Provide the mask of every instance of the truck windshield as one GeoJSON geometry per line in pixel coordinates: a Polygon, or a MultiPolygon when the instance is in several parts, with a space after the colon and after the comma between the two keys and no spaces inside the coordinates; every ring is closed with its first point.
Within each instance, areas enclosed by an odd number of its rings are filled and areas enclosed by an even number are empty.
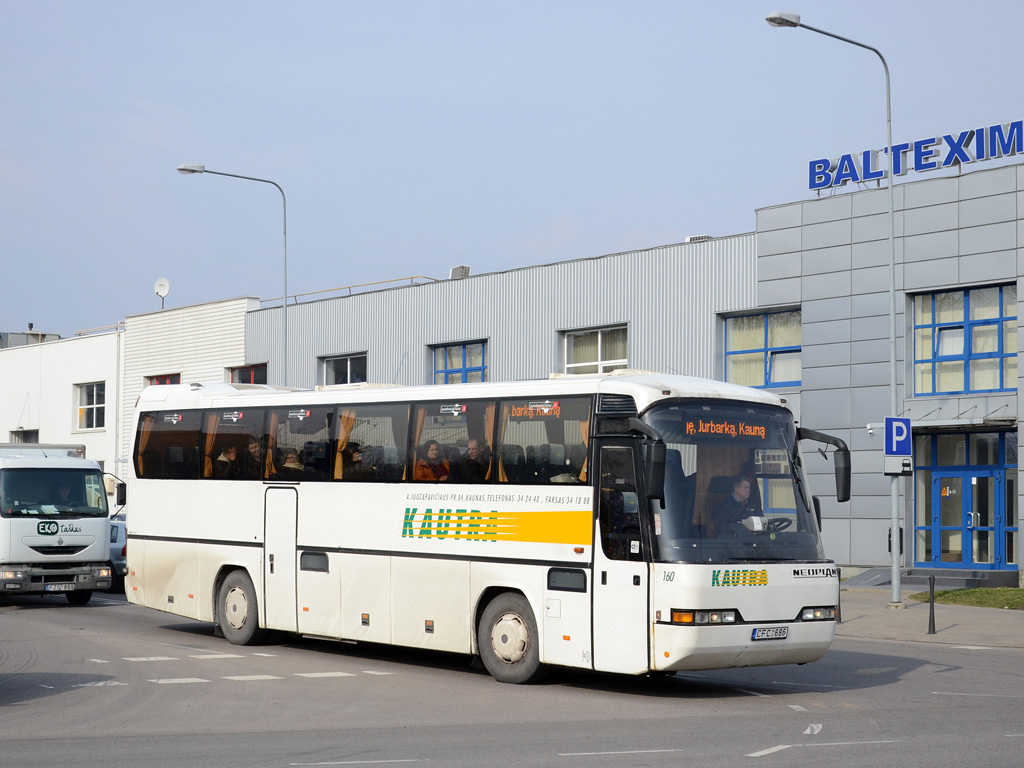
{"type": "Polygon", "coordinates": [[[716,563],[825,560],[815,519],[810,509],[796,448],[796,431],[790,412],[769,405],[721,402],[683,402],[655,406],[643,418],[663,436],[667,446],[664,510],[658,501],[651,502],[656,561],[716,563]]]}
{"type": "Polygon", "coordinates": [[[102,476],[98,471],[57,468],[7,468],[0,471],[0,516],[5,517],[31,516],[72,518],[85,517],[103,517],[108,515],[107,499],[102,476]]]}

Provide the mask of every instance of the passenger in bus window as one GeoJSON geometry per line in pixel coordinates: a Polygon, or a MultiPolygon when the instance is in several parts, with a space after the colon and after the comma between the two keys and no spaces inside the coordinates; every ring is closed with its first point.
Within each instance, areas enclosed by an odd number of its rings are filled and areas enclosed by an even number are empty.
{"type": "Polygon", "coordinates": [[[459,461],[459,471],[458,478],[460,482],[471,483],[481,483],[486,482],[490,461],[490,453],[488,448],[476,439],[469,439],[467,446],[467,452],[459,461]]]}
{"type": "Polygon", "coordinates": [[[343,469],[342,480],[347,481],[371,481],[376,479],[376,473],[374,467],[364,463],[364,453],[359,443],[351,442],[346,445],[342,453],[343,469]]]}
{"type": "Polygon", "coordinates": [[[223,448],[213,465],[213,477],[220,479],[233,479],[239,477],[239,467],[237,461],[237,449],[234,445],[230,445],[223,448]]]}
{"type": "Polygon", "coordinates": [[[414,468],[413,475],[414,481],[435,482],[449,480],[450,466],[449,461],[441,456],[440,446],[436,440],[429,440],[420,447],[414,468]]]}
{"type": "Polygon", "coordinates": [[[303,466],[296,449],[290,449],[286,451],[282,465],[274,475],[274,479],[278,480],[295,481],[303,479],[303,466]]]}
{"type": "Polygon", "coordinates": [[[248,448],[248,454],[246,457],[244,476],[248,479],[261,479],[263,475],[263,471],[261,458],[262,446],[260,442],[257,438],[253,437],[249,439],[248,448]]]}

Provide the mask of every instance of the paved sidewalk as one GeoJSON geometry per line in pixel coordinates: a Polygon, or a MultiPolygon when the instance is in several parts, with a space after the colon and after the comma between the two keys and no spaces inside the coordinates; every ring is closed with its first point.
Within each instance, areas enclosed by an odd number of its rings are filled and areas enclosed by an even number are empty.
{"type": "Polygon", "coordinates": [[[888,607],[891,599],[891,587],[880,588],[858,588],[840,587],[841,622],[836,629],[836,636],[939,643],[961,646],[976,646],[1024,648],[1024,611],[934,604],[935,634],[928,634],[930,605],[926,602],[920,603],[907,599],[907,595],[921,590],[903,590],[904,609],[892,609],[888,607]]]}

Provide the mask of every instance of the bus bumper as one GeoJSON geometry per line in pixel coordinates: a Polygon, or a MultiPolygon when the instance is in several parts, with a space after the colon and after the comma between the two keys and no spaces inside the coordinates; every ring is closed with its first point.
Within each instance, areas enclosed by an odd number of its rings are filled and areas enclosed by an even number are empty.
{"type": "Polygon", "coordinates": [[[811,622],[792,622],[777,624],[758,624],[687,626],[664,624],[655,624],[651,668],[656,671],[685,671],[785,664],[802,664],[819,660],[832,644],[836,626],[834,621],[811,622]],[[785,637],[753,640],[755,630],[766,627],[785,630],[785,637]]]}
{"type": "Polygon", "coordinates": [[[109,588],[112,582],[112,570],[108,563],[86,563],[65,567],[56,565],[47,567],[35,565],[21,565],[17,564],[0,566],[0,590],[4,594],[38,594],[49,593],[53,594],[84,590],[101,590],[109,588]]]}

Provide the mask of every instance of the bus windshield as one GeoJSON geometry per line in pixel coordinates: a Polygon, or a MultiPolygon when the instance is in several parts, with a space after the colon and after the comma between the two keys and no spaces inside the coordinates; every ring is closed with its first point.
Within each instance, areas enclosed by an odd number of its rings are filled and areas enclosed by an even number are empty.
{"type": "Polygon", "coordinates": [[[104,517],[108,515],[106,494],[101,474],[96,471],[61,468],[7,468],[0,471],[0,517],[20,517],[27,516],[72,518],[89,517],[104,517]]]}
{"type": "Polygon", "coordinates": [[[825,559],[818,530],[807,496],[797,453],[796,432],[791,413],[781,408],[718,401],[714,403],[679,402],[654,406],[643,418],[663,436],[667,446],[664,510],[659,501],[651,501],[656,559],[661,562],[722,563],[752,562],[821,561],[825,559]]]}

